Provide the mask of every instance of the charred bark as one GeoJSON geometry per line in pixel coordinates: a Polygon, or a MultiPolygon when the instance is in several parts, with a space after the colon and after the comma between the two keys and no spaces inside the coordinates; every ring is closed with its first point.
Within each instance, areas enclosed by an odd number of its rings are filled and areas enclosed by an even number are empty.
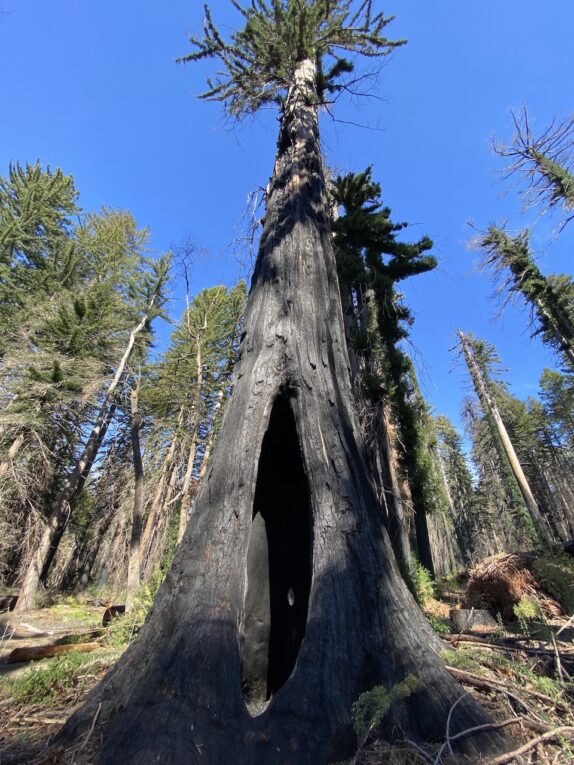
{"type": "Polygon", "coordinates": [[[143,419],[138,407],[138,388],[132,390],[130,397],[131,409],[131,439],[134,470],[134,495],[128,566],[126,605],[126,611],[130,611],[133,607],[134,599],[140,584],[141,558],[140,554],[143,520],[144,492],[144,472],[140,442],[140,431],[143,426],[143,419]]]}
{"type": "MultiPolygon", "coordinates": [[[[449,675],[435,652],[443,648],[406,589],[397,568],[368,476],[354,412],[319,145],[317,111],[313,103],[314,64],[303,61],[284,109],[264,231],[245,318],[241,355],[216,446],[185,534],[147,622],[132,646],[63,730],[58,741],[65,746],[85,735],[99,711],[97,727],[90,740],[98,742],[100,763],[139,763],[270,765],[321,765],[350,755],[356,744],[351,724],[351,706],[361,692],[380,684],[391,686],[411,672],[420,679],[416,692],[393,706],[384,723],[386,736],[434,740],[444,735],[449,709],[459,700],[451,718],[450,734],[487,720],[484,713],[449,675]],[[258,537],[259,604],[266,626],[259,640],[268,641],[267,662],[254,672],[265,706],[258,715],[247,707],[241,682],[257,663],[253,660],[250,541],[258,537]],[[286,478],[274,476],[277,456],[298,473],[287,497],[286,478]],[[278,555],[288,568],[288,580],[276,579],[270,557],[278,555]],[[287,584],[302,607],[297,617],[284,597],[287,584]],[[284,639],[290,627],[296,633],[286,652],[273,643],[284,639]],[[299,546],[303,528],[309,545],[299,546]]],[[[498,749],[502,740],[497,732],[460,738],[461,747],[472,756],[498,749]]]]}

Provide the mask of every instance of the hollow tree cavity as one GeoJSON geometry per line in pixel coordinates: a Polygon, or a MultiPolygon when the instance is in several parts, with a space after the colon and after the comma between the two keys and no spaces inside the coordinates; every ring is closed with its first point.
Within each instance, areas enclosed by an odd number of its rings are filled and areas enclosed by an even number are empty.
{"type": "Polygon", "coordinates": [[[247,550],[245,607],[243,619],[243,692],[248,707],[255,711],[279,691],[293,671],[305,633],[312,569],[312,518],[308,484],[304,469],[294,416],[286,394],[276,398],[262,445],[259,461],[252,519],[247,550]]]}

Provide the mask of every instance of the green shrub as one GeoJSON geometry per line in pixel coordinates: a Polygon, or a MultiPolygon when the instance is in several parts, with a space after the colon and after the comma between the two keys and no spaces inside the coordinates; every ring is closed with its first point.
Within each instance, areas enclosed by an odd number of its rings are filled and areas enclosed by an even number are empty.
{"type": "Polygon", "coordinates": [[[427,618],[434,631],[440,634],[450,634],[452,631],[450,626],[446,620],[430,615],[427,618]]]}
{"type": "Polygon", "coordinates": [[[544,613],[539,603],[535,600],[524,596],[513,607],[513,612],[517,619],[521,632],[528,638],[535,637],[545,640],[550,640],[552,631],[544,613]]]}
{"type": "Polygon", "coordinates": [[[135,597],[132,610],[125,614],[115,617],[111,623],[104,641],[106,645],[117,647],[125,646],[133,640],[143,625],[159,588],[164,577],[163,571],[159,568],[153,574],[149,582],[142,584],[135,597]]]}
{"type": "Polygon", "coordinates": [[[435,583],[430,573],[418,560],[416,556],[412,555],[410,570],[404,576],[406,583],[417,602],[422,608],[428,600],[436,597],[436,590],[435,583]]]}
{"type": "Polygon", "coordinates": [[[352,714],[355,731],[360,742],[364,741],[370,730],[380,723],[395,701],[408,697],[417,688],[418,680],[414,675],[407,675],[404,680],[387,689],[383,686],[377,686],[369,691],[362,693],[352,707],[352,714]]]}
{"type": "Polygon", "coordinates": [[[537,580],[546,591],[559,601],[569,616],[574,613],[574,559],[563,551],[545,553],[533,563],[532,569],[537,580]]]}

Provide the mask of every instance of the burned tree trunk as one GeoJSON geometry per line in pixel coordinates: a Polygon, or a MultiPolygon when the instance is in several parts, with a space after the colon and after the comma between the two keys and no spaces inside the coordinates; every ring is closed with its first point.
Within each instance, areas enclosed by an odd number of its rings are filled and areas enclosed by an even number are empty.
{"type": "Polygon", "coordinates": [[[130,399],[131,407],[131,433],[132,453],[134,469],[134,495],[128,564],[126,604],[126,611],[132,610],[134,603],[134,598],[140,585],[141,557],[140,553],[143,519],[144,493],[144,472],[140,441],[140,431],[143,426],[143,418],[138,406],[139,390],[139,380],[137,388],[131,391],[130,399]]]}
{"type": "MultiPolygon", "coordinates": [[[[443,736],[453,702],[459,701],[450,719],[450,734],[487,721],[486,715],[449,676],[437,654],[442,647],[401,580],[367,473],[354,412],[319,145],[313,61],[302,61],[284,108],[264,231],[246,312],[240,358],[216,447],[181,544],[146,625],[129,650],[64,728],[58,742],[66,747],[84,738],[97,716],[97,727],[90,739],[99,747],[99,762],[241,765],[321,765],[350,755],[356,744],[351,724],[351,706],[361,692],[380,684],[390,687],[412,672],[419,679],[416,691],[393,706],[384,723],[385,735],[429,740],[443,736]]],[[[502,738],[490,732],[454,741],[473,756],[499,748],[502,738]]]]}

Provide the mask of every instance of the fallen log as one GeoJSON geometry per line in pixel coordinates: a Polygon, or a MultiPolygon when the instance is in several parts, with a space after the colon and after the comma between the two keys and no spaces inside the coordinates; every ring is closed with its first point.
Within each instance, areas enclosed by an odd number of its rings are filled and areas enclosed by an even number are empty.
{"type": "Polygon", "coordinates": [[[50,658],[67,653],[74,652],[90,652],[101,648],[100,644],[96,642],[85,643],[26,647],[13,649],[8,658],[8,663],[12,664],[38,660],[46,658],[50,658]]]}

